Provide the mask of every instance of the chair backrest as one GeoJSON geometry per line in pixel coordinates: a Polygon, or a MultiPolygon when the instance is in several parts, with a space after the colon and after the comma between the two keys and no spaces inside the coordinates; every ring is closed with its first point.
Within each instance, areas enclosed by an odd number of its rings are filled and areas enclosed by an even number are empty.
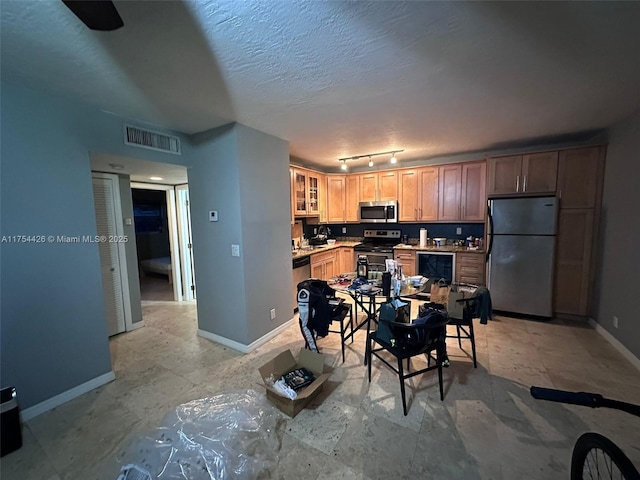
{"type": "Polygon", "coordinates": [[[392,327],[396,340],[396,345],[402,349],[424,351],[429,350],[440,341],[444,342],[446,333],[445,328],[447,321],[447,317],[439,314],[431,316],[429,323],[421,324],[412,323],[410,324],[400,324],[396,323],[392,327]]]}

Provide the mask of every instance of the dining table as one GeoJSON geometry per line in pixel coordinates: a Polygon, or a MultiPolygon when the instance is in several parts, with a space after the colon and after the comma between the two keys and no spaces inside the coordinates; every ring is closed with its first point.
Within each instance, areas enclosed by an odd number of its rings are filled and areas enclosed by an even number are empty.
{"type": "Polygon", "coordinates": [[[394,298],[401,301],[407,299],[416,298],[415,296],[422,293],[426,289],[428,282],[426,278],[419,282],[412,282],[409,280],[402,282],[398,295],[392,288],[389,296],[383,295],[382,282],[382,272],[370,272],[366,281],[357,282],[358,277],[355,272],[347,272],[328,279],[327,284],[337,292],[348,294],[353,299],[354,303],[356,323],[352,332],[345,336],[345,341],[352,336],[360,329],[366,327],[367,335],[370,331],[372,322],[377,323],[377,307],[379,303],[393,300],[394,298]],[[365,313],[365,317],[359,324],[357,312],[358,306],[365,313]]]}

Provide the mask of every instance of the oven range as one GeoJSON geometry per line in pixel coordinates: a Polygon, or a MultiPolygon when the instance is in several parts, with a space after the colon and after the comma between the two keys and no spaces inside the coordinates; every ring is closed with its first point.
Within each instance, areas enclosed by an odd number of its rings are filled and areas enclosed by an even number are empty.
{"type": "Polygon", "coordinates": [[[365,230],[363,240],[361,243],[354,246],[354,252],[358,255],[366,255],[369,266],[369,270],[374,271],[386,271],[385,259],[393,259],[393,247],[400,243],[401,235],[401,230],[375,229],[377,230],[365,230]]]}

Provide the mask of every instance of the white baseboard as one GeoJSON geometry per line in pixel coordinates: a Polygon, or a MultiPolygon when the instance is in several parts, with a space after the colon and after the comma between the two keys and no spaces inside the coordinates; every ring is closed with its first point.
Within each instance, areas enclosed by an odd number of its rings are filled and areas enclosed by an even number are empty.
{"type": "Polygon", "coordinates": [[[610,333],[599,324],[593,319],[589,317],[589,324],[595,328],[598,333],[599,333],[610,343],[628,360],[638,369],[640,370],[640,359],[637,357],[630,351],[618,340],[610,333]]]}
{"type": "Polygon", "coordinates": [[[235,341],[210,332],[198,329],[197,335],[223,345],[243,353],[248,353],[262,345],[276,336],[291,325],[294,319],[292,318],[260,338],[248,345],[245,345],[235,341]]]}
{"type": "Polygon", "coordinates": [[[21,417],[23,421],[27,421],[45,412],[61,405],[94,389],[112,381],[116,378],[113,371],[108,371],[110,372],[94,378],[84,383],[33,406],[25,409],[21,411],[21,417]]]}

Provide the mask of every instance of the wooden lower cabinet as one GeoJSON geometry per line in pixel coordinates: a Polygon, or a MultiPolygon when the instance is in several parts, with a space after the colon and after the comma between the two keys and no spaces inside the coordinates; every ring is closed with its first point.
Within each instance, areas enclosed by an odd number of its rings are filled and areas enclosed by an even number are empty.
{"type": "Polygon", "coordinates": [[[485,285],[486,282],[485,277],[485,254],[481,253],[457,253],[456,256],[455,275],[456,283],[464,283],[476,285],[485,285]]]}
{"type": "Polygon", "coordinates": [[[338,255],[337,270],[336,274],[352,272],[356,271],[356,264],[354,255],[354,251],[353,247],[340,247],[338,250],[338,255]]]}
{"type": "Polygon", "coordinates": [[[561,209],[559,213],[557,238],[554,295],[555,313],[585,316],[588,315],[589,302],[591,257],[593,240],[594,216],[594,209],[561,209]]]}
{"type": "Polygon", "coordinates": [[[396,260],[398,265],[402,267],[402,273],[406,276],[412,276],[416,275],[416,251],[403,249],[394,249],[394,260],[396,260]]]}
{"type": "Polygon", "coordinates": [[[321,253],[311,255],[311,277],[326,280],[337,275],[338,273],[337,262],[336,249],[321,253]]]}

